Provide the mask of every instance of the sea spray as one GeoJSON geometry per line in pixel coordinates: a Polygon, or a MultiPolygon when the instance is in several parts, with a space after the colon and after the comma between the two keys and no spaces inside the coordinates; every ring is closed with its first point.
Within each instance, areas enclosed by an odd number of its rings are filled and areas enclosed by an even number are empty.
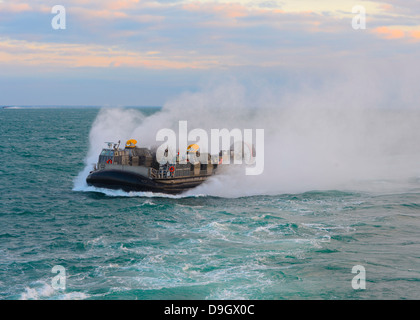
{"type": "Polygon", "coordinates": [[[139,126],[141,126],[145,117],[141,112],[134,109],[112,108],[102,108],[93,123],[89,135],[89,150],[85,160],[85,168],[75,179],[74,186],[74,190],[79,191],[86,190],[87,188],[86,178],[91,170],[92,170],[95,163],[97,163],[99,155],[106,142],[116,142],[120,140],[124,142],[130,138],[133,131],[139,126]]]}
{"type": "MultiPolygon", "coordinates": [[[[200,194],[237,197],[260,194],[275,194],[301,192],[312,190],[349,189],[364,182],[392,179],[407,179],[420,174],[420,131],[417,126],[420,121],[420,112],[412,109],[387,109],[360,104],[360,101],[336,99],[337,105],[332,101],[325,101],[326,97],[334,98],[334,92],[321,92],[308,91],[304,96],[291,94],[282,96],[271,95],[271,100],[256,95],[254,89],[251,99],[244,86],[234,83],[209,87],[195,93],[185,93],[165,104],[161,110],[146,118],[140,111],[133,109],[102,109],[93,125],[89,136],[90,142],[90,149],[86,159],[86,168],[79,176],[74,188],[84,189],[83,181],[92,166],[105,142],[136,138],[140,146],[151,147],[159,144],[156,140],[156,133],[163,128],[173,129],[176,133],[179,121],[187,121],[193,128],[200,128],[210,133],[213,128],[249,128],[254,129],[263,128],[265,132],[265,168],[262,174],[254,177],[246,175],[242,166],[226,170],[211,178],[203,185],[187,193],[191,195],[200,194]]],[[[342,89],[336,85],[330,90],[338,90],[335,96],[339,96],[342,89]]],[[[367,188],[372,189],[371,183],[367,188]]]]}

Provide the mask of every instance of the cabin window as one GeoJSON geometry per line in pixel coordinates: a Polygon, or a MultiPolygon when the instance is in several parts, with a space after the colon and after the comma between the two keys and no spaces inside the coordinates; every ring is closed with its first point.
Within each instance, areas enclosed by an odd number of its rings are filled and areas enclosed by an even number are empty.
{"type": "Polygon", "coordinates": [[[104,156],[112,156],[114,155],[114,151],[112,150],[104,150],[106,149],[102,150],[101,155],[104,156]]]}

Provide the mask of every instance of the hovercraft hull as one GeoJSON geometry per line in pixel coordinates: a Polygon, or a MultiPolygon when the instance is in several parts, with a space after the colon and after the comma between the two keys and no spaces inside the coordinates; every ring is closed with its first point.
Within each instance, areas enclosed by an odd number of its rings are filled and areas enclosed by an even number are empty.
{"type": "Polygon", "coordinates": [[[121,190],[128,192],[134,191],[137,192],[149,192],[173,194],[178,194],[195,187],[199,185],[205,181],[205,177],[192,177],[177,179],[153,179],[134,172],[118,170],[102,170],[98,171],[94,171],[90,173],[86,180],[87,184],[94,187],[121,190]]]}

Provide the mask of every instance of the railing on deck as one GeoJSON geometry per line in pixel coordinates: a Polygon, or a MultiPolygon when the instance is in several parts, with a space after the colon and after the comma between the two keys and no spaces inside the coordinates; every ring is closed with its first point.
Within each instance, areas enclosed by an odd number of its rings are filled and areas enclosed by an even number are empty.
{"type": "Polygon", "coordinates": [[[150,176],[153,178],[157,178],[158,176],[158,171],[156,169],[152,168],[150,168],[150,176]]]}

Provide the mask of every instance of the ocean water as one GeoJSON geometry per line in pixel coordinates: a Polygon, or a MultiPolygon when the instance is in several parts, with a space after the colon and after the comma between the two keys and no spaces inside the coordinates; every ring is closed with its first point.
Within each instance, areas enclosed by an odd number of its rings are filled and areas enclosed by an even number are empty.
{"type": "MultiPolygon", "coordinates": [[[[179,196],[100,190],[84,186],[83,181],[90,159],[88,155],[92,150],[93,128],[101,112],[99,108],[19,108],[0,110],[0,299],[289,299],[420,299],[420,179],[418,174],[399,180],[375,179],[362,187],[342,188],[316,188],[315,184],[300,192],[266,192],[252,189],[251,183],[236,195],[224,196],[223,184],[217,185],[217,193],[205,188],[179,196]],[[353,266],[364,266],[366,289],[353,289],[353,266]],[[57,288],[53,267],[59,265],[65,269],[65,288],[57,288]]],[[[136,109],[146,120],[157,115],[154,109],[136,109]]]]}

